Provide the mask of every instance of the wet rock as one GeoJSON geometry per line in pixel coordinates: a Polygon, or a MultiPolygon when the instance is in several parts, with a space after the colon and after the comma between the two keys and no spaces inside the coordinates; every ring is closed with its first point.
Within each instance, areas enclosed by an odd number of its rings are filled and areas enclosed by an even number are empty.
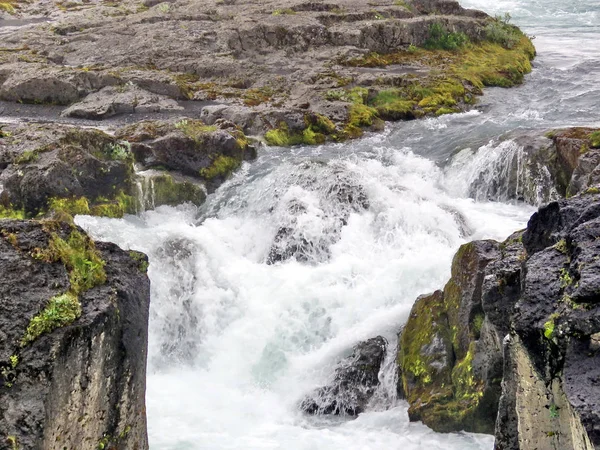
{"type": "Polygon", "coordinates": [[[250,160],[256,158],[256,149],[249,142],[244,133],[231,123],[226,121],[216,121],[214,125],[206,125],[202,120],[182,119],[176,122],[154,121],[143,121],[124,127],[117,131],[116,136],[132,143],[132,149],[137,161],[150,168],[157,167],[177,171],[185,175],[205,180],[209,191],[213,190],[230,176],[233,171],[239,167],[244,160],[250,160]]]}
{"type": "Polygon", "coordinates": [[[5,207],[24,211],[25,215],[34,216],[47,211],[49,199],[72,199],[85,197],[91,206],[95,203],[107,203],[122,193],[128,194],[132,191],[133,175],[133,162],[126,144],[103,132],[91,129],[81,129],[70,126],[25,124],[7,128],[10,132],[10,136],[4,139],[4,144],[0,149],[0,159],[5,166],[0,175],[0,183],[3,187],[0,197],[0,203],[5,207]]]}
{"type": "MultiPolygon", "coordinates": [[[[505,317],[496,317],[492,320],[486,318],[484,311],[484,298],[490,303],[491,292],[497,285],[484,284],[490,277],[489,266],[493,261],[504,260],[502,247],[494,241],[476,241],[461,247],[453,261],[451,278],[443,290],[417,299],[400,337],[398,358],[401,387],[409,403],[409,420],[419,420],[437,431],[446,432],[460,430],[491,433],[494,429],[495,413],[500,393],[500,379],[502,372],[502,356],[501,338],[496,324],[504,325],[505,317]]],[[[495,302],[501,316],[510,306],[495,302]]],[[[516,246],[521,244],[515,239],[516,246]]]]}
{"type": "Polygon", "coordinates": [[[95,93],[89,95],[79,102],[72,105],[63,111],[61,115],[65,117],[72,117],[88,119],[101,119],[120,114],[146,113],[183,110],[183,107],[179,106],[177,102],[165,96],[151,93],[133,85],[125,85],[116,87],[110,86],[106,87],[95,93]]]}
{"type": "Polygon", "coordinates": [[[140,191],[141,208],[144,210],[153,209],[163,205],[176,206],[188,202],[198,206],[204,203],[206,196],[205,188],[191,177],[186,177],[172,173],[166,173],[158,171],[148,171],[139,174],[137,184],[140,191]]]}
{"type": "Polygon", "coordinates": [[[573,448],[592,449],[600,443],[600,392],[597,388],[600,369],[600,346],[596,343],[600,327],[600,282],[598,260],[600,256],[600,194],[592,192],[548,204],[533,215],[525,231],[516,233],[504,242],[478,241],[463,246],[454,258],[451,278],[444,290],[417,300],[402,334],[398,359],[402,383],[409,405],[409,419],[422,421],[437,431],[476,430],[491,433],[495,422],[496,446],[499,450],[539,448],[573,448]]]}
{"type": "Polygon", "coordinates": [[[3,275],[0,283],[0,448],[42,449],[75,448],[103,446],[118,449],[148,449],[145,409],[145,388],[149,299],[149,281],[145,273],[147,262],[145,255],[135,252],[126,252],[109,243],[93,243],[78,227],[51,222],[0,220],[0,269],[3,275]],[[67,254],[81,255],[87,269],[70,265],[67,254]],[[52,310],[47,309],[49,304],[61,305],[52,310]],[[86,270],[84,279],[80,270],[86,270]],[[61,252],[51,252],[59,247],[61,252]]]}
{"type": "Polygon", "coordinates": [[[336,369],[331,383],[318,389],[303,400],[300,407],[303,411],[309,414],[329,414],[354,416],[363,412],[379,383],[378,374],[385,357],[387,342],[383,337],[379,336],[360,343],[354,347],[351,355],[340,362],[336,369]]]}
{"type": "MultiPolygon", "coordinates": [[[[591,442],[581,420],[580,415],[575,412],[571,403],[565,394],[563,385],[559,379],[554,379],[548,384],[546,378],[538,372],[530,358],[531,354],[525,349],[517,336],[510,336],[506,341],[504,378],[502,383],[503,391],[498,416],[495,450],[522,450],[534,448],[543,449],[557,448],[591,450],[595,448],[591,442]]],[[[580,375],[579,380],[586,378],[580,375]]]]}
{"type": "Polygon", "coordinates": [[[282,210],[278,214],[280,224],[275,234],[266,262],[272,264],[293,258],[302,263],[319,263],[328,260],[330,256],[330,247],[339,240],[342,229],[347,224],[351,213],[361,213],[368,209],[370,204],[364,187],[353,173],[349,172],[343,165],[333,164],[323,164],[318,161],[311,161],[300,165],[292,176],[293,184],[314,193],[319,200],[317,204],[308,205],[301,200],[294,199],[282,205],[282,210]],[[305,225],[313,214],[319,215],[320,230],[306,229],[305,225]]]}

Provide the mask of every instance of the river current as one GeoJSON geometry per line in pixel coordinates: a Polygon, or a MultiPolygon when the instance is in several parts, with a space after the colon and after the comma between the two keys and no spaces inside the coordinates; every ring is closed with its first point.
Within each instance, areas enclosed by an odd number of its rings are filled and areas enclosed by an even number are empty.
{"type": "Polygon", "coordinates": [[[492,449],[494,437],[464,433],[438,434],[419,423],[408,423],[407,404],[395,397],[394,339],[417,296],[441,288],[449,277],[452,256],[462,243],[481,238],[503,239],[524,225],[536,207],[498,196],[474,195],[470,185],[481,172],[492,177],[501,170],[508,152],[519,152],[505,137],[517,130],[600,124],[600,4],[595,0],[462,0],[463,6],[481,9],[493,15],[509,12],[513,22],[534,37],[538,55],[524,85],[513,89],[488,88],[476,109],[467,113],[389,125],[384,132],[350,143],[286,149],[264,148],[254,163],[245,165],[198,209],[190,206],[164,207],[120,220],[78,216],[76,221],[96,238],[149,254],[152,288],[147,395],[149,437],[151,450],[284,449],[428,449],[492,449]],[[381,386],[366,412],[354,419],[304,416],[297,408],[302,396],[331,379],[335,365],[357,342],[381,334],[390,342],[389,357],[380,374],[381,386]],[[291,250],[297,258],[283,258],[291,250]]]}

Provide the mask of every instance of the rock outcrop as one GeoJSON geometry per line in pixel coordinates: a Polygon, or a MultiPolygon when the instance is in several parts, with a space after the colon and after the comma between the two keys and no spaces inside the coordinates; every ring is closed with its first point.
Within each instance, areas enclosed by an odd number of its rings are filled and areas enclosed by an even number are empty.
{"type": "Polygon", "coordinates": [[[464,245],[454,258],[451,278],[444,290],[418,299],[401,336],[398,359],[403,390],[410,405],[409,418],[423,422],[438,431],[464,430],[496,433],[496,449],[565,448],[592,449],[600,444],[600,391],[597,384],[600,371],[600,306],[599,246],[600,230],[600,196],[594,187],[586,193],[542,207],[530,220],[526,230],[515,234],[504,242],[477,241],[464,245]]]}
{"type": "Polygon", "coordinates": [[[101,2],[67,4],[14,2],[13,14],[24,19],[47,17],[53,24],[30,24],[3,34],[4,50],[0,56],[0,100],[70,106],[62,112],[64,116],[103,119],[115,114],[169,111],[183,107],[183,101],[209,102],[201,116],[211,124],[220,117],[234,122],[246,132],[265,136],[270,145],[310,144],[359,137],[363,131],[381,129],[382,120],[402,120],[469,109],[484,86],[510,86],[521,83],[535,52],[530,40],[515,27],[479,11],[464,9],[455,0],[378,0],[367,3],[357,0],[323,3],[300,0],[238,2],[214,0],[200,2],[123,0],[117,4],[101,2]]]}
{"type": "Polygon", "coordinates": [[[19,221],[0,219],[0,270],[3,275],[0,281],[0,449],[60,450],[66,448],[84,448],[147,449],[145,396],[149,295],[149,281],[146,275],[147,259],[142,253],[124,251],[109,243],[94,243],[78,227],[58,222],[19,221]]]}
{"type": "Polygon", "coordinates": [[[134,176],[133,161],[128,145],[101,131],[53,124],[25,124],[4,126],[0,136],[0,205],[6,209],[21,210],[27,217],[33,217],[52,208],[52,203],[58,201],[84,198],[88,207],[97,209],[99,215],[122,216],[127,208],[124,198],[133,192],[133,180],[134,176]]]}
{"type": "MultiPolygon", "coordinates": [[[[471,183],[468,190],[470,196],[477,199],[503,201],[517,200],[539,206],[564,197],[570,197],[586,190],[600,183],[600,130],[591,128],[569,128],[541,132],[537,130],[510,134],[504,141],[492,144],[499,155],[495,161],[486,161],[478,175],[471,183]]],[[[480,149],[479,152],[490,152],[487,146],[480,149]]],[[[463,155],[455,159],[459,165],[463,155]]]]}
{"type": "Polygon", "coordinates": [[[118,129],[117,137],[96,129],[54,124],[34,124],[8,125],[0,128],[0,217],[34,218],[46,215],[60,215],[63,219],[70,215],[83,214],[117,217],[166,204],[173,205],[189,202],[198,205],[203,203],[207,190],[212,191],[224,181],[243,161],[256,157],[256,149],[236,126],[222,120],[209,127],[198,120],[182,119],[178,121],[141,122],[118,129]],[[159,170],[140,176],[135,174],[134,163],[159,170]]]}
{"type": "Polygon", "coordinates": [[[373,395],[379,382],[378,375],[386,353],[387,342],[383,337],[379,336],[357,344],[353,349],[352,354],[340,362],[334,373],[331,383],[318,389],[303,400],[300,407],[304,412],[311,414],[330,414],[355,416],[364,411],[370,399],[373,395]]]}
{"type": "Polygon", "coordinates": [[[250,160],[256,158],[256,149],[249,141],[245,135],[234,123],[220,119],[212,125],[206,125],[203,121],[185,118],[178,121],[144,121],[129,125],[117,130],[116,136],[131,143],[131,148],[136,160],[146,168],[165,168],[192,177],[203,180],[211,191],[223,182],[245,160],[250,160]]]}

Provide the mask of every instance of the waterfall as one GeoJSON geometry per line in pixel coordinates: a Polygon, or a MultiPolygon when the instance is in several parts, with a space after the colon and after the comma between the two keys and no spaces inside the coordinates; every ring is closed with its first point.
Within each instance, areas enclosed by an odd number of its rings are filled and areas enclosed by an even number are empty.
{"type": "Polygon", "coordinates": [[[548,168],[549,160],[534,153],[527,152],[524,147],[511,138],[500,142],[494,140],[474,151],[469,148],[463,149],[453,156],[445,171],[445,178],[443,182],[448,189],[457,195],[468,196],[478,201],[490,201],[505,202],[518,200],[537,206],[559,198],[553,177],[548,168]]]}
{"type": "MultiPolygon", "coordinates": [[[[152,292],[147,400],[150,439],[157,448],[195,448],[195,442],[202,442],[201,448],[228,448],[225,442],[234,442],[233,448],[262,448],[269,441],[274,448],[304,448],[312,442],[314,448],[392,448],[400,445],[416,449],[425,444],[437,448],[481,449],[490,446],[490,438],[464,434],[441,437],[422,426],[408,426],[405,402],[396,399],[395,349],[397,328],[404,323],[416,296],[442,286],[449,274],[450,261],[457,248],[468,239],[484,237],[503,238],[523,225],[533,209],[522,205],[493,204],[450,195],[442,184],[445,174],[435,163],[406,149],[384,145],[380,136],[330,149],[336,156],[325,154],[320,147],[295,149],[290,152],[264,152],[255,163],[246,167],[212,194],[202,206],[163,207],[119,220],[79,216],[76,221],[99,239],[109,239],[125,248],[139,249],[149,255],[152,292]],[[340,361],[357,342],[379,335],[385,336],[390,343],[379,376],[380,384],[367,410],[355,420],[323,416],[304,416],[297,407],[306,394],[328,382],[340,361]]],[[[144,202],[152,187],[144,187],[144,202]]]]}
{"type": "Polygon", "coordinates": [[[159,172],[151,170],[142,171],[136,172],[137,203],[138,207],[138,214],[146,211],[147,210],[155,209],[155,199],[154,176],[159,172]]]}

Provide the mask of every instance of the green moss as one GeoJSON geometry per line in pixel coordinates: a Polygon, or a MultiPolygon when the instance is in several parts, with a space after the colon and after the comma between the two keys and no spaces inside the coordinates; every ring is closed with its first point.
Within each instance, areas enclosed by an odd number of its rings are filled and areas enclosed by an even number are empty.
{"type": "Polygon", "coordinates": [[[22,220],[26,218],[26,215],[24,209],[15,209],[11,206],[7,207],[0,205],[0,219],[4,218],[13,219],[18,219],[22,220]]]}
{"type": "Polygon", "coordinates": [[[277,9],[272,12],[272,15],[276,16],[281,15],[293,15],[297,12],[289,8],[284,8],[286,9],[277,9]]]}
{"type": "Polygon", "coordinates": [[[126,214],[135,212],[138,200],[120,190],[112,199],[104,197],[98,197],[93,202],[84,197],[57,198],[55,197],[48,200],[48,211],[54,219],[69,222],[73,222],[73,216],[80,214],[114,218],[121,218],[126,214]]]}
{"type": "Polygon", "coordinates": [[[441,390],[443,386],[450,386],[450,373],[449,368],[439,370],[439,368],[433,366],[431,357],[422,355],[422,350],[432,342],[436,336],[450,344],[450,332],[445,326],[445,315],[442,292],[438,291],[433,294],[419,298],[413,307],[407,323],[402,334],[402,339],[398,355],[398,363],[401,368],[403,388],[410,403],[416,402],[419,397],[423,401],[433,392],[441,390]]]}
{"type": "Polygon", "coordinates": [[[128,141],[124,141],[120,143],[110,143],[105,146],[104,153],[106,158],[112,160],[120,160],[124,161],[129,160],[133,160],[133,156],[131,152],[131,145],[128,141]]]}
{"type": "Polygon", "coordinates": [[[123,191],[120,191],[113,199],[109,199],[101,197],[97,198],[92,207],[90,207],[90,214],[96,216],[114,218],[121,218],[126,214],[130,214],[135,213],[137,205],[137,200],[133,197],[124,193],[123,191]]]}
{"type": "Polygon", "coordinates": [[[600,193],[600,188],[595,186],[589,188],[583,193],[586,194],[596,194],[600,193]]]}
{"type": "Polygon", "coordinates": [[[131,250],[133,251],[129,251],[129,256],[137,263],[139,271],[146,274],[149,266],[149,263],[146,255],[143,253],[135,251],[131,250]]]}
{"type": "Polygon", "coordinates": [[[553,313],[549,318],[544,324],[543,327],[544,332],[543,333],[545,338],[549,340],[552,340],[554,336],[555,332],[555,322],[559,315],[558,313],[553,313]]]}
{"type": "Polygon", "coordinates": [[[3,0],[0,4],[0,11],[4,11],[10,14],[15,14],[18,7],[19,0],[3,0]]]}
{"type": "Polygon", "coordinates": [[[416,104],[415,100],[406,99],[403,91],[396,89],[391,90],[385,90],[378,92],[369,104],[376,109],[378,116],[385,120],[398,120],[414,118],[414,112],[413,110],[416,104]]]}
{"type": "Polygon", "coordinates": [[[204,202],[206,195],[201,186],[187,181],[175,181],[171,175],[163,174],[152,178],[154,193],[154,201],[156,206],[165,205],[175,206],[186,202],[190,202],[198,206],[204,202]]]}
{"type": "Polygon", "coordinates": [[[217,155],[213,160],[210,166],[206,168],[201,169],[199,173],[204,179],[211,180],[217,177],[226,177],[228,176],[241,165],[241,161],[235,158],[223,155],[217,155]]]}
{"type": "Polygon", "coordinates": [[[489,21],[484,30],[486,39],[491,42],[493,42],[501,45],[505,48],[510,49],[514,48],[519,42],[523,34],[517,27],[509,24],[511,17],[507,12],[503,17],[497,16],[493,19],[489,21]]]}
{"type": "Polygon", "coordinates": [[[568,253],[568,249],[567,244],[565,239],[561,239],[560,241],[556,243],[553,247],[554,248],[560,252],[564,254],[566,254],[568,253]]]}
{"type": "Polygon", "coordinates": [[[481,382],[476,379],[473,373],[472,363],[475,350],[475,342],[471,342],[468,350],[464,358],[456,363],[452,371],[452,382],[454,390],[454,397],[458,400],[465,400],[474,403],[465,407],[472,407],[476,406],[483,395],[483,387],[481,382]]]}
{"type": "Polygon", "coordinates": [[[560,271],[560,276],[561,288],[564,288],[569,286],[573,284],[573,280],[567,268],[562,268],[560,271]]]}
{"type": "Polygon", "coordinates": [[[363,132],[363,128],[370,127],[378,123],[380,120],[376,109],[361,103],[356,102],[350,106],[349,110],[348,121],[344,129],[346,135],[351,138],[356,138],[362,136],[363,132]]]}
{"type": "Polygon", "coordinates": [[[95,286],[105,283],[106,279],[106,274],[104,270],[104,263],[93,242],[88,237],[77,230],[73,229],[66,240],[53,232],[47,249],[38,249],[31,255],[35,259],[49,263],[60,262],[65,266],[69,276],[70,287],[68,291],[62,294],[52,297],[44,309],[37,315],[31,319],[21,341],[22,348],[29,344],[42,334],[48,333],[57,328],[70,324],[80,316],[81,308],[78,298],[79,294],[95,286]]]}
{"type": "Polygon", "coordinates": [[[76,295],[89,289],[106,281],[106,275],[104,269],[104,262],[95,248],[93,241],[83,234],[76,230],[71,232],[68,240],[64,240],[56,234],[53,235],[46,253],[47,260],[52,261],[61,261],[69,272],[70,290],[76,295]]]}
{"type": "Polygon", "coordinates": [[[284,147],[292,145],[292,140],[290,135],[289,130],[286,124],[282,123],[278,128],[272,129],[266,132],[265,137],[266,142],[270,145],[284,147]]]}
{"type": "Polygon", "coordinates": [[[32,318],[21,341],[21,346],[23,347],[34,341],[43,334],[52,332],[55,328],[63,327],[72,323],[81,315],[81,306],[76,295],[72,293],[65,293],[51,298],[45,308],[39,314],[32,318]]]}
{"type": "Polygon", "coordinates": [[[36,150],[32,150],[30,151],[26,151],[19,155],[14,161],[15,164],[28,164],[34,162],[36,162],[39,158],[39,154],[36,150]]]}
{"type": "Polygon", "coordinates": [[[469,42],[469,39],[467,35],[461,32],[449,32],[441,23],[434,23],[430,25],[428,39],[424,42],[424,47],[431,50],[435,49],[446,50],[458,50],[469,42]]]}
{"type": "Polygon", "coordinates": [[[590,147],[593,148],[600,148],[600,130],[598,131],[592,132],[589,137],[590,141],[590,147]]]}
{"type": "Polygon", "coordinates": [[[51,212],[55,219],[72,222],[73,216],[79,214],[86,215],[90,214],[90,210],[88,201],[84,196],[79,198],[51,198],[48,203],[48,210],[51,212]]]}
{"type": "Polygon", "coordinates": [[[479,339],[481,332],[482,327],[484,322],[485,316],[483,313],[477,313],[473,319],[472,324],[472,329],[476,339],[479,339]]]}
{"type": "Polygon", "coordinates": [[[202,141],[206,134],[217,131],[219,129],[215,126],[206,125],[203,121],[199,120],[185,119],[181,121],[176,123],[174,127],[181,131],[187,136],[197,141],[202,141]]]}

